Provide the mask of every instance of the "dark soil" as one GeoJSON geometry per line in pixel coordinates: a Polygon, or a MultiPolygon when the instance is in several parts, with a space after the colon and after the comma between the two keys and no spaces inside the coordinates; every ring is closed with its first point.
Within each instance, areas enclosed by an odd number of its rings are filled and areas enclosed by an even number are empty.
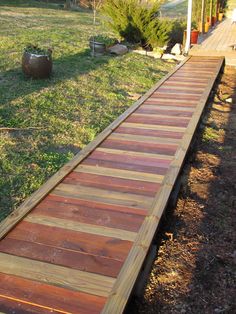
{"type": "Polygon", "coordinates": [[[176,207],[172,209],[167,209],[157,240],[160,244],[144,294],[141,299],[132,299],[126,313],[236,313],[236,291],[235,287],[236,277],[236,242],[235,231],[236,219],[235,215],[236,201],[236,69],[227,66],[207,105],[204,117],[199,127],[194,146],[186,161],[181,179],[182,185],[176,207]]]}

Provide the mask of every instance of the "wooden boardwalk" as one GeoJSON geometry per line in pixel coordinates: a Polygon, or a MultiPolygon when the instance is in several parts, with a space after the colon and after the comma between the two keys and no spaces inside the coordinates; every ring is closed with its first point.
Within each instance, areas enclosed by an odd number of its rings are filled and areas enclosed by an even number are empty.
{"type": "Polygon", "coordinates": [[[194,45],[190,51],[190,55],[199,56],[224,56],[226,65],[236,66],[236,50],[232,50],[232,45],[236,45],[236,24],[232,24],[232,18],[225,18],[222,22],[216,25],[209,33],[204,35],[200,37],[198,45],[194,45]]]}
{"type": "Polygon", "coordinates": [[[189,57],[181,64],[163,79],[105,130],[70,162],[66,165],[12,214],[0,224],[0,312],[7,313],[122,313],[125,307],[151,243],[157,227],[170,195],[210,92],[223,63],[223,58],[205,57],[189,57]]]}

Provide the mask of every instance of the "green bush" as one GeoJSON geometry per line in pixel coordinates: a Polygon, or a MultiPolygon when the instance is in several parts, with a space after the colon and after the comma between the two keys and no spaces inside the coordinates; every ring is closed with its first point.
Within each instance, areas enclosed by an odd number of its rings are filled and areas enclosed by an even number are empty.
{"type": "Polygon", "coordinates": [[[51,55],[52,51],[51,49],[45,49],[41,48],[36,45],[28,44],[30,45],[27,45],[24,49],[24,51],[32,54],[42,55],[49,56],[51,55]]]}
{"type": "Polygon", "coordinates": [[[167,43],[169,39],[170,25],[164,20],[159,20],[159,4],[157,1],[147,0],[146,1],[140,0],[104,0],[102,11],[108,18],[107,22],[112,29],[122,38],[131,43],[139,43],[144,47],[148,47],[152,48],[154,47],[161,46],[167,43]]]}
{"type": "Polygon", "coordinates": [[[177,43],[182,43],[183,41],[184,30],[186,30],[187,24],[186,26],[186,21],[182,19],[176,19],[172,21],[169,22],[173,25],[171,25],[171,30],[169,36],[169,42],[171,46],[175,45],[177,43]]]}

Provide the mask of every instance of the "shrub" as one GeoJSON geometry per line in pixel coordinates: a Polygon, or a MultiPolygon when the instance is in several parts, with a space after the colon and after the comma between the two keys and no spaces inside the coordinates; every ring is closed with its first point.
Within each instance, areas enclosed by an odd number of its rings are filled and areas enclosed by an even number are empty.
{"type": "Polygon", "coordinates": [[[176,19],[171,22],[171,25],[172,23],[171,30],[169,36],[169,42],[171,46],[173,46],[177,43],[182,43],[183,40],[184,30],[186,30],[187,24],[186,26],[186,21],[182,19],[176,19]]]}
{"type": "Polygon", "coordinates": [[[159,16],[159,4],[157,1],[147,0],[104,0],[102,11],[108,18],[107,22],[112,29],[122,38],[131,43],[139,43],[143,46],[148,47],[146,46],[153,47],[163,45],[168,41],[170,28],[169,24],[165,21],[161,21],[158,16],[159,16]]]}
{"type": "Polygon", "coordinates": [[[29,53],[39,55],[43,55],[50,56],[52,52],[52,50],[50,49],[44,49],[39,47],[35,45],[30,44],[28,45],[24,48],[24,51],[29,53]]]}

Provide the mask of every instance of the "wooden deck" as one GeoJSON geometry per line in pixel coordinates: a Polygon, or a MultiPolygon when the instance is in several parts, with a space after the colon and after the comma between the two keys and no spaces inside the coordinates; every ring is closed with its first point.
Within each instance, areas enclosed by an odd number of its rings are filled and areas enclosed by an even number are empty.
{"type": "Polygon", "coordinates": [[[204,35],[200,37],[198,45],[194,45],[190,51],[190,55],[199,56],[224,56],[226,65],[236,66],[236,50],[232,50],[232,45],[236,44],[236,24],[232,24],[232,18],[225,18],[222,22],[216,25],[209,33],[204,35]]]}
{"type": "Polygon", "coordinates": [[[223,58],[207,57],[190,57],[177,67],[105,130],[70,162],[66,165],[12,214],[0,224],[0,312],[7,313],[122,313],[130,295],[181,167],[210,92],[223,63],[223,58]]]}

